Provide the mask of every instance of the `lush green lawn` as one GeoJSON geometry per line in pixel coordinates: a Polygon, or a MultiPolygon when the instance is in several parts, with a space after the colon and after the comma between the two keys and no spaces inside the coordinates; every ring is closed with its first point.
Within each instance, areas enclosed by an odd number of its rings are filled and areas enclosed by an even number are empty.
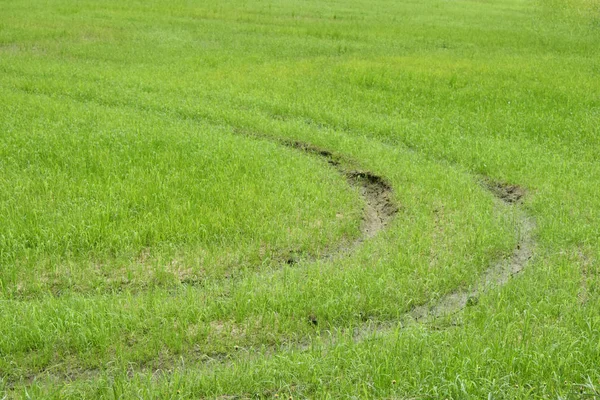
{"type": "Polygon", "coordinates": [[[0,397],[17,398],[316,398],[575,398],[600,396],[600,140],[600,5],[596,0],[402,1],[378,0],[32,1],[0,1],[0,397]],[[534,257],[515,278],[480,295],[475,305],[437,320],[405,326],[400,322],[415,305],[434,304],[446,294],[468,290],[498,260],[509,257],[519,244],[519,216],[523,212],[536,221],[534,257]],[[295,140],[329,151],[345,170],[369,170],[390,184],[398,210],[392,223],[372,238],[362,240],[364,197],[328,160],[282,144],[295,140]],[[518,210],[497,201],[481,180],[517,185],[527,193],[518,210]],[[351,330],[379,324],[396,327],[356,340],[351,330]]]}

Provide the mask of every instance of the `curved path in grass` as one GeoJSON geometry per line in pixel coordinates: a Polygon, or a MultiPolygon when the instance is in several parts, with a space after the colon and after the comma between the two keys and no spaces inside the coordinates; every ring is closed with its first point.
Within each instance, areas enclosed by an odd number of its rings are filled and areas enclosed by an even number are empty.
{"type": "MultiPolygon", "coordinates": [[[[471,288],[452,292],[432,302],[416,306],[402,316],[400,320],[372,325],[366,324],[354,330],[354,338],[358,341],[374,334],[380,334],[398,327],[399,322],[403,326],[418,323],[425,324],[441,317],[457,313],[466,307],[476,305],[480,294],[491,288],[503,286],[513,276],[521,272],[533,257],[536,244],[533,234],[536,225],[534,219],[519,206],[527,193],[518,186],[494,182],[486,177],[481,177],[482,185],[496,200],[497,206],[502,210],[513,209],[517,217],[518,239],[516,246],[508,257],[497,260],[486,269],[471,288]]],[[[341,254],[347,254],[350,249],[357,246],[366,239],[373,237],[387,227],[399,209],[392,199],[393,190],[384,178],[370,172],[353,170],[344,162],[343,157],[307,143],[296,141],[282,141],[264,136],[260,138],[271,140],[285,146],[295,148],[324,159],[346,178],[351,186],[359,188],[365,204],[361,234],[350,246],[332,252],[319,257],[324,259],[341,254]]]]}
{"type": "MultiPolygon", "coordinates": [[[[510,255],[494,262],[482,273],[474,285],[467,289],[454,291],[426,304],[417,305],[395,320],[380,322],[367,321],[353,330],[352,335],[356,342],[386,334],[403,327],[418,324],[428,324],[438,318],[452,315],[459,312],[466,307],[476,305],[480,294],[493,287],[499,287],[507,283],[512,276],[522,271],[533,256],[536,244],[533,234],[535,222],[520,206],[526,192],[518,186],[495,183],[484,177],[480,177],[481,183],[496,200],[496,204],[500,212],[509,212],[517,217],[518,239],[517,244],[510,255]]],[[[272,141],[284,146],[296,149],[309,155],[323,159],[338,173],[344,176],[350,186],[357,188],[364,202],[363,214],[360,234],[352,243],[334,246],[327,252],[308,260],[313,261],[324,261],[349,256],[360,244],[382,232],[391,223],[400,207],[394,202],[393,189],[386,179],[369,171],[355,169],[343,156],[304,142],[279,139],[255,135],[246,135],[256,138],[272,141]]],[[[302,341],[288,347],[267,349],[268,356],[289,349],[303,350],[309,348],[309,344],[302,341]]],[[[82,370],[70,375],[69,379],[86,376],[95,376],[102,371],[94,370],[82,370]]],[[[32,379],[42,376],[53,375],[49,368],[28,377],[32,379]]],[[[229,362],[228,357],[208,358],[214,361],[229,362]]],[[[336,339],[330,338],[328,344],[332,346],[336,344],[336,339]]],[[[292,264],[298,261],[291,259],[287,263],[292,264]]],[[[140,371],[149,370],[141,366],[140,371]]]]}
{"type": "Polygon", "coordinates": [[[320,258],[325,259],[345,254],[365,240],[374,236],[385,228],[393,219],[399,209],[393,199],[393,190],[385,179],[369,171],[351,169],[341,157],[334,156],[331,152],[303,142],[295,141],[281,141],[280,144],[312,154],[324,159],[341,174],[345,177],[350,186],[357,188],[364,202],[363,217],[360,230],[361,234],[351,244],[344,247],[340,247],[322,255],[320,258]]]}

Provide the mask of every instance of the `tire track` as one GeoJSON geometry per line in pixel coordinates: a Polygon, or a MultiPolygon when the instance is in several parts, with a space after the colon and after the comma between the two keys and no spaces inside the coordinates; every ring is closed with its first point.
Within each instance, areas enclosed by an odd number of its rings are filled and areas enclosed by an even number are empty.
{"type": "Polygon", "coordinates": [[[506,284],[510,278],[522,271],[534,254],[535,242],[533,234],[536,226],[535,221],[519,207],[525,195],[525,190],[515,185],[508,185],[490,181],[487,177],[483,179],[483,185],[489,192],[493,194],[501,205],[513,210],[517,217],[518,239],[517,244],[509,258],[498,260],[482,273],[480,278],[470,290],[457,291],[442,297],[434,304],[415,307],[408,315],[416,321],[425,321],[429,319],[455,313],[468,306],[476,305],[478,301],[478,296],[487,290],[496,287],[500,287],[506,284]]]}
{"type": "Polygon", "coordinates": [[[506,207],[514,213],[517,219],[517,244],[509,256],[496,261],[487,268],[472,287],[462,290],[451,292],[432,302],[416,306],[401,316],[397,321],[385,323],[367,325],[354,329],[353,336],[354,341],[358,342],[417,324],[428,325],[438,319],[455,315],[467,307],[476,306],[479,301],[479,296],[491,289],[501,287],[508,283],[511,278],[523,271],[534,256],[536,244],[534,233],[536,226],[535,220],[519,207],[526,194],[524,190],[516,185],[509,185],[491,181],[488,177],[483,177],[481,183],[495,198],[499,207],[506,207]]]}
{"type": "MultiPolygon", "coordinates": [[[[534,219],[525,212],[520,206],[526,194],[520,186],[497,183],[486,177],[480,177],[481,185],[495,197],[498,207],[511,210],[517,218],[518,242],[510,255],[495,262],[483,272],[475,284],[470,288],[449,293],[436,300],[426,304],[417,305],[394,321],[376,323],[367,322],[352,330],[352,339],[357,343],[384,335],[409,326],[419,324],[427,326],[439,318],[453,315],[458,313],[468,306],[475,306],[481,294],[491,289],[503,286],[515,275],[522,272],[534,255],[536,244],[533,234],[536,226],[534,219]]],[[[309,261],[325,261],[346,256],[362,243],[386,229],[393,220],[399,209],[393,198],[393,189],[384,178],[368,171],[355,169],[339,155],[310,144],[298,141],[286,141],[262,135],[243,133],[243,135],[251,138],[271,141],[324,159],[332,168],[345,177],[349,185],[358,189],[364,203],[360,235],[352,243],[340,245],[318,256],[307,257],[309,261]]],[[[71,382],[80,378],[90,379],[100,375],[102,370],[79,368],[66,375],[54,372],[52,364],[42,370],[24,377],[25,381],[30,383],[43,378],[52,378],[71,382]]],[[[302,341],[282,347],[266,349],[260,358],[269,357],[288,350],[303,351],[310,350],[311,344],[302,341]]],[[[214,356],[205,355],[199,359],[193,355],[191,362],[203,364],[229,364],[233,362],[229,354],[219,354],[214,356]]],[[[130,375],[138,372],[167,373],[181,361],[181,357],[170,361],[164,360],[162,369],[140,366],[130,371],[130,375]]],[[[332,335],[324,344],[328,347],[336,346],[337,341],[332,335]]],[[[10,391],[19,381],[10,379],[4,382],[10,391]]],[[[293,264],[297,260],[287,260],[286,263],[293,264]]]]}
{"type": "MultiPolygon", "coordinates": [[[[527,193],[521,186],[496,182],[485,176],[481,176],[479,180],[482,187],[494,197],[498,208],[502,208],[502,213],[511,212],[516,216],[518,241],[511,254],[492,263],[480,276],[476,283],[469,288],[453,291],[432,302],[415,306],[395,321],[372,324],[366,323],[362,326],[354,329],[353,336],[355,342],[359,342],[371,336],[386,333],[415,324],[429,324],[440,318],[456,314],[469,306],[477,305],[480,295],[491,289],[503,286],[515,275],[523,271],[533,257],[536,245],[534,234],[536,226],[535,220],[522,209],[521,205],[527,193]]],[[[339,156],[310,144],[297,141],[282,141],[262,136],[253,135],[253,137],[272,141],[316,155],[325,159],[341,173],[345,175],[350,185],[360,189],[365,205],[361,235],[352,245],[337,252],[337,254],[347,255],[351,249],[385,229],[399,210],[392,198],[393,193],[392,189],[385,179],[370,172],[350,170],[339,156]]],[[[299,349],[304,350],[310,347],[308,343],[301,343],[299,349]]],[[[331,258],[335,253],[318,258],[323,259],[331,258]]]]}
{"type": "MultiPolygon", "coordinates": [[[[279,141],[275,139],[270,139],[284,146],[296,149],[323,159],[340,174],[344,176],[351,187],[357,188],[364,203],[362,221],[360,229],[360,235],[349,244],[340,246],[322,254],[318,257],[313,257],[311,261],[326,260],[346,255],[366,240],[374,237],[391,223],[399,209],[393,198],[393,190],[391,186],[384,178],[369,171],[354,169],[340,157],[335,155],[331,152],[307,143],[296,141],[279,141]]],[[[253,137],[269,140],[266,136],[255,136],[253,137]]]]}

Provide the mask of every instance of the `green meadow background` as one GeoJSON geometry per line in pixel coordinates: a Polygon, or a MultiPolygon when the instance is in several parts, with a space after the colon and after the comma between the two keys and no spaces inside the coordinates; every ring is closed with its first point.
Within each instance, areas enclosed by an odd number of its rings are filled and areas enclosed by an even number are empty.
{"type": "Polygon", "coordinates": [[[600,3],[596,0],[200,0],[148,1],[0,0],[0,397],[37,399],[216,398],[578,399],[600,397],[600,162],[600,3]],[[519,209],[536,221],[534,256],[522,273],[480,295],[476,305],[427,324],[402,325],[403,316],[417,305],[433,304],[444,295],[472,287],[491,264],[510,255],[519,241],[518,216],[512,208],[498,203],[480,182],[484,179],[519,186],[527,193],[519,209]],[[399,210],[390,226],[371,239],[360,240],[365,198],[324,159],[280,144],[297,140],[329,151],[349,168],[372,171],[390,184],[399,210]],[[396,327],[355,341],[352,329],[380,325],[396,327]]]}

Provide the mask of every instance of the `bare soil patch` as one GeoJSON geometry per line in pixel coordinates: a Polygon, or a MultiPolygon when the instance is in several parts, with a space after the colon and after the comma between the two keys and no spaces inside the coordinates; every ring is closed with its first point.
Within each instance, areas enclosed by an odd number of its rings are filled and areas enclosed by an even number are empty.
{"type": "Polygon", "coordinates": [[[511,204],[519,203],[525,197],[526,193],[525,189],[517,185],[498,182],[493,181],[487,177],[483,179],[483,185],[496,197],[506,203],[511,204]]]}
{"type": "Polygon", "coordinates": [[[365,240],[374,237],[388,226],[398,212],[399,208],[395,202],[391,185],[382,177],[369,171],[352,169],[350,165],[340,157],[327,150],[300,141],[281,141],[282,145],[298,149],[325,159],[329,164],[345,177],[351,187],[357,187],[364,202],[363,214],[361,228],[361,235],[351,243],[329,251],[319,257],[325,259],[341,254],[346,254],[365,240]]]}

